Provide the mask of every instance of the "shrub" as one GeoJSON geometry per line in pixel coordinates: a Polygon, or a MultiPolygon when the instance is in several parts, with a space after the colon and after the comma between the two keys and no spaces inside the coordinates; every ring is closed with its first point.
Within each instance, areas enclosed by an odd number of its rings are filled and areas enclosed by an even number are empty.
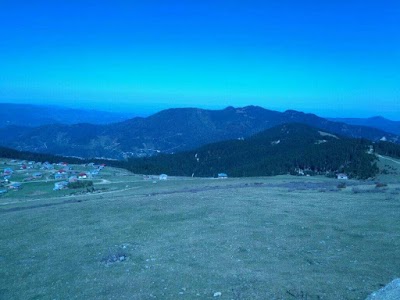
{"type": "Polygon", "coordinates": [[[376,188],[388,187],[387,186],[387,184],[383,183],[376,183],[376,188]]]}
{"type": "Polygon", "coordinates": [[[108,251],[108,254],[104,256],[103,257],[101,260],[104,264],[109,265],[114,263],[126,261],[127,257],[128,259],[128,255],[127,252],[121,247],[119,247],[115,249],[111,249],[111,247],[108,251]]]}
{"type": "Polygon", "coordinates": [[[346,188],[346,183],[342,182],[338,184],[337,187],[338,189],[342,189],[346,188]]]}
{"type": "Polygon", "coordinates": [[[93,182],[91,181],[79,181],[75,182],[72,182],[68,184],[68,188],[74,189],[83,188],[91,187],[93,186],[93,182]]]}

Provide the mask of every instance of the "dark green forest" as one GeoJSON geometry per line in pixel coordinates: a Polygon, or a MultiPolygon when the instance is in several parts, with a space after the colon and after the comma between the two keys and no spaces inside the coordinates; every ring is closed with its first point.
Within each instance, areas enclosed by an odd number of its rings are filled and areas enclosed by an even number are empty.
{"type": "Polygon", "coordinates": [[[153,174],[164,173],[181,176],[197,176],[204,177],[215,176],[222,171],[230,176],[236,177],[259,176],[269,176],[285,174],[297,174],[299,169],[303,170],[310,174],[334,174],[338,172],[345,172],[351,177],[363,179],[374,177],[378,172],[375,155],[368,154],[367,151],[372,142],[362,139],[340,138],[330,135],[321,135],[320,131],[303,124],[285,124],[265,131],[245,140],[234,140],[210,144],[193,151],[179,153],[139,159],[132,159],[127,162],[127,168],[136,173],[153,174]]]}
{"type": "Polygon", "coordinates": [[[79,158],[65,157],[42,153],[36,153],[32,152],[20,151],[13,149],[4,147],[0,147],[0,157],[5,158],[21,160],[33,161],[40,162],[47,162],[51,163],[66,162],[72,164],[76,164],[85,163],[85,160],[79,158]]]}
{"type": "Polygon", "coordinates": [[[382,142],[375,143],[374,146],[374,151],[379,154],[389,156],[396,158],[400,158],[400,145],[389,142],[380,141],[382,142]]]}

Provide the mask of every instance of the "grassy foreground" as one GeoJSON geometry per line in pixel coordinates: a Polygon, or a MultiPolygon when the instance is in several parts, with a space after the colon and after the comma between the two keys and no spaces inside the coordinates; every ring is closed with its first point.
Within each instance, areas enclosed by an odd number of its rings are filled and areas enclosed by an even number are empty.
{"type": "Polygon", "coordinates": [[[104,182],[105,192],[82,195],[64,195],[52,198],[36,196],[28,201],[24,198],[0,199],[0,299],[337,299],[365,299],[367,295],[400,275],[400,184],[392,183],[382,188],[376,188],[373,182],[347,182],[347,187],[340,190],[336,188],[338,181],[333,179],[288,177],[228,179],[224,180],[173,178],[164,182],[145,181],[138,178],[127,176],[104,182]]]}

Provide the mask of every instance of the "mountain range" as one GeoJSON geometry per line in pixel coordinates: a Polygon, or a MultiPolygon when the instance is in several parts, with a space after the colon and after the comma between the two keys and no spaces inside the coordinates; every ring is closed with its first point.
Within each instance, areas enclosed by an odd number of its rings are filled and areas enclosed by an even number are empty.
{"type": "Polygon", "coordinates": [[[83,123],[70,125],[66,124],[45,125],[37,127],[17,126],[9,126],[0,129],[0,145],[20,150],[86,158],[96,157],[101,158],[123,159],[130,157],[142,157],[162,153],[172,153],[194,149],[206,144],[233,139],[242,139],[278,125],[288,123],[302,123],[330,133],[353,138],[363,138],[373,141],[384,139],[397,144],[400,140],[398,135],[385,132],[379,129],[356,125],[350,125],[340,122],[334,122],[311,114],[290,110],[283,112],[274,111],[255,106],[248,106],[241,108],[228,107],[222,110],[209,110],[194,108],[180,108],[164,110],[145,118],[138,117],[115,123],[102,125],[83,123]]]}
{"type": "Polygon", "coordinates": [[[75,124],[80,123],[103,124],[113,123],[122,121],[132,117],[132,114],[126,113],[115,113],[95,110],[81,109],[75,109],[51,105],[16,104],[12,103],[0,103],[0,129],[9,126],[23,126],[32,127],[55,124],[75,124]]]}

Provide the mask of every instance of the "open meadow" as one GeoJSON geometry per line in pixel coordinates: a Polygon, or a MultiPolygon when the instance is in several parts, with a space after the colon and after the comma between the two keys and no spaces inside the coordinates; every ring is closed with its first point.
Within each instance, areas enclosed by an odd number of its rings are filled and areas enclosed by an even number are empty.
{"type": "Polygon", "coordinates": [[[400,185],[395,163],[391,162],[389,174],[382,174],[385,183],[377,186],[375,181],[338,180],[321,177],[278,176],[274,177],[213,179],[209,178],[184,178],[170,177],[166,180],[150,179],[121,170],[106,167],[99,176],[93,179],[94,191],[64,189],[53,192],[54,180],[26,182],[21,190],[8,192],[0,197],[0,299],[309,299],[362,299],[400,275],[400,185]]]}

